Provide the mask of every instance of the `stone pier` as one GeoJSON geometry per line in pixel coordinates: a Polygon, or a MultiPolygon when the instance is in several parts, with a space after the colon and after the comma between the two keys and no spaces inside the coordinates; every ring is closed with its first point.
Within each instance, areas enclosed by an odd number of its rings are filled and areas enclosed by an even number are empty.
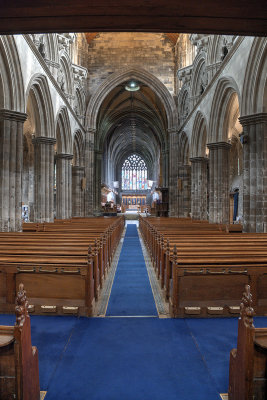
{"type": "Polygon", "coordinates": [[[23,156],[23,124],[27,118],[26,114],[3,109],[0,112],[0,171],[1,175],[0,190],[0,231],[21,231],[22,215],[22,178],[23,156]]]}
{"type": "Polygon", "coordinates": [[[178,217],[188,217],[191,210],[191,167],[192,166],[188,165],[179,164],[178,167],[178,217]]]}
{"type": "Polygon", "coordinates": [[[211,143],[206,146],[209,148],[209,222],[214,223],[219,223],[228,224],[230,216],[229,215],[230,211],[229,176],[229,155],[231,144],[224,142],[219,142],[217,143],[211,143]]]}
{"type": "Polygon", "coordinates": [[[177,157],[178,151],[177,146],[178,148],[178,133],[174,130],[168,130],[169,138],[169,147],[170,151],[169,160],[169,216],[174,217],[178,217],[178,189],[177,185],[178,181],[178,162],[177,157]]]}
{"type": "Polygon", "coordinates": [[[84,189],[83,185],[84,179],[85,167],[75,166],[73,166],[72,169],[72,216],[77,217],[83,217],[84,215],[84,189]]]}
{"type": "Polygon", "coordinates": [[[54,218],[54,144],[56,143],[56,139],[48,137],[36,137],[33,139],[34,149],[34,159],[35,181],[35,196],[34,200],[35,210],[34,214],[35,216],[35,222],[53,222],[54,218]]]}
{"type": "Polygon", "coordinates": [[[57,219],[67,219],[71,217],[72,213],[72,172],[71,161],[74,155],[61,153],[56,155],[56,216],[57,219]]]}
{"type": "Polygon", "coordinates": [[[196,157],[190,158],[191,164],[191,211],[193,219],[202,220],[207,220],[207,181],[208,183],[207,176],[207,169],[208,159],[203,157],[196,157]]]}
{"type": "Polygon", "coordinates": [[[243,228],[245,232],[267,232],[267,113],[260,113],[252,115],[240,117],[239,119],[244,131],[242,139],[243,143],[243,200],[243,228]]]}

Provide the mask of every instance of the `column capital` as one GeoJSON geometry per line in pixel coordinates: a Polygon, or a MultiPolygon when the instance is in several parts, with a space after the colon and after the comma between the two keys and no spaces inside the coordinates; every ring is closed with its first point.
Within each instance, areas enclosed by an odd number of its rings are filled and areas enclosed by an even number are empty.
{"type": "Polygon", "coordinates": [[[55,155],[55,159],[67,159],[71,160],[73,159],[73,155],[72,154],[64,153],[58,153],[55,155]]]}
{"type": "Polygon", "coordinates": [[[0,119],[3,120],[7,120],[20,122],[24,123],[25,122],[27,118],[27,114],[5,109],[1,109],[0,112],[0,119]]]}
{"type": "Polygon", "coordinates": [[[189,160],[191,163],[204,162],[208,163],[209,161],[209,159],[205,157],[191,157],[193,158],[189,158],[189,160]]]}
{"type": "Polygon", "coordinates": [[[261,123],[267,123],[267,113],[258,113],[256,114],[255,114],[244,116],[239,117],[239,120],[243,127],[245,126],[258,124],[261,123]]]}
{"type": "Polygon", "coordinates": [[[45,144],[54,145],[56,143],[56,139],[54,138],[49,137],[37,136],[38,137],[33,137],[32,139],[32,143],[35,144],[45,144]]]}
{"type": "Polygon", "coordinates": [[[83,166],[72,166],[72,170],[74,171],[78,171],[77,172],[79,171],[81,172],[85,171],[85,167],[83,166]]]}
{"type": "Polygon", "coordinates": [[[174,133],[178,134],[178,129],[174,128],[168,128],[167,130],[168,134],[176,134],[174,133]]]}
{"type": "Polygon", "coordinates": [[[219,149],[226,148],[224,149],[229,149],[231,148],[231,144],[226,142],[218,142],[214,143],[211,143],[207,144],[207,146],[209,150],[219,149]]]}

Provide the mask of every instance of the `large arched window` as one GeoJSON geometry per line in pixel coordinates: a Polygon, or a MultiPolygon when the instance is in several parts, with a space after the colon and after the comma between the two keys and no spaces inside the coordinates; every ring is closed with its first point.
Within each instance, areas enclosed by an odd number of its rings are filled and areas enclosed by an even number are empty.
{"type": "Polygon", "coordinates": [[[122,190],[147,190],[147,167],[145,161],[141,157],[136,154],[133,154],[127,158],[124,162],[122,168],[122,190]]]}

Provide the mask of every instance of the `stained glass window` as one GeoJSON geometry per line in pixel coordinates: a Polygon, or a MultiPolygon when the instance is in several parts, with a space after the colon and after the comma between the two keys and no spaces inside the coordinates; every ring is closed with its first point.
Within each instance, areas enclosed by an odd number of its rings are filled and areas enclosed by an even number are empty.
{"type": "Polygon", "coordinates": [[[124,162],[122,168],[122,190],[147,190],[147,167],[145,161],[141,157],[136,154],[133,154],[127,158],[124,162]]]}

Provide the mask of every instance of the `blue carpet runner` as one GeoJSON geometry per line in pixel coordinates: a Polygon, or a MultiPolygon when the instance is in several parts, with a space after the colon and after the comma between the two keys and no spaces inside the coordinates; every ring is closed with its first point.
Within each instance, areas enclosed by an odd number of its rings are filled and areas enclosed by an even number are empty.
{"type": "Polygon", "coordinates": [[[128,224],[117,268],[106,314],[106,316],[156,316],[158,315],[153,295],[148,276],[139,238],[136,225],[134,224],[128,224]]]}
{"type": "MultiPolygon", "coordinates": [[[[124,318],[91,318],[31,316],[33,346],[37,345],[39,354],[40,390],[47,390],[46,400],[166,400],[220,400],[219,393],[226,393],[228,388],[229,360],[230,349],[236,347],[237,333],[237,318],[191,319],[124,318]]],[[[13,325],[16,317],[8,315],[0,315],[0,325],[13,325]]],[[[267,327],[267,318],[258,317],[254,318],[255,327],[267,327]]]]}

